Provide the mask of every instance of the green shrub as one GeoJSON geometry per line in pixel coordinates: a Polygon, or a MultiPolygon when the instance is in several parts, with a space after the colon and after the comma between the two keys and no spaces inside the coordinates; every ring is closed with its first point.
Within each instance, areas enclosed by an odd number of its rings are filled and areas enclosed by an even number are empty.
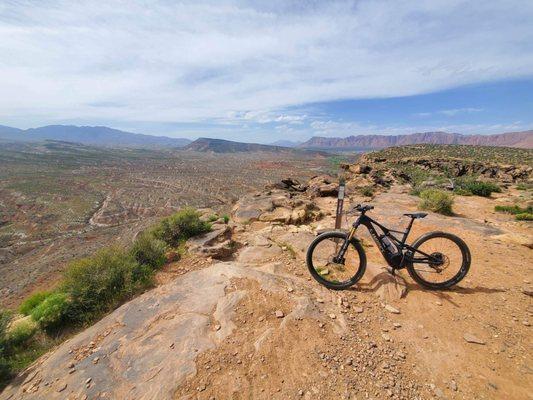
{"type": "Polygon", "coordinates": [[[133,267],[131,274],[131,280],[135,289],[144,288],[148,287],[153,285],[154,281],[155,270],[149,265],[145,264],[138,264],[133,267]]]}
{"type": "Polygon", "coordinates": [[[32,294],[27,298],[23,301],[19,308],[19,312],[24,315],[30,315],[34,308],[36,307],[49,296],[50,296],[52,292],[46,291],[39,291],[41,292],[36,292],[32,294]]]}
{"type": "Polygon", "coordinates": [[[222,217],[224,221],[225,224],[229,224],[228,223],[230,219],[229,215],[225,214],[227,215],[223,215],[223,217],[222,217]]]}
{"type": "Polygon", "coordinates": [[[516,187],[517,190],[528,190],[528,186],[526,184],[520,183],[521,184],[517,184],[516,187]]]}
{"type": "Polygon", "coordinates": [[[47,297],[46,299],[33,309],[31,316],[34,321],[38,322],[43,329],[54,329],[60,327],[65,321],[69,308],[70,303],[67,294],[59,292],[56,292],[47,297]]]}
{"type": "Polygon", "coordinates": [[[409,194],[415,196],[420,196],[420,194],[423,190],[423,188],[421,186],[417,185],[415,186],[413,186],[410,191],[409,194]]]}
{"type": "Polygon", "coordinates": [[[165,264],[166,260],[165,254],[166,250],[166,244],[161,240],[157,239],[148,233],[144,232],[135,241],[130,249],[130,253],[137,262],[142,265],[146,265],[154,269],[158,269],[165,264]]]}
{"type": "Polygon", "coordinates": [[[520,213],[515,215],[515,219],[521,221],[533,221],[533,213],[526,212],[524,213],[520,213]]]}
{"type": "Polygon", "coordinates": [[[151,233],[157,238],[172,246],[176,246],[191,237],[207,232],[211,230],[211,225],[207,222],[200,220],[200,214],[195,210],[190,208],[186,208],[162,220],[159,224],[152,228],[151,233]]]}
{"type": "Polygon", "coordinates": [[[428,210],[439,213],[445,215],[452,215],[453,213],[452,209],[453,201],[453,197],[448,193],[440,190],[432,189],[421,191],[420,196],[421,200],[419,204],[419,207],[424,210],[428,210]]]}
{"type": "Polygon", "coordinates": [[[11,314],[8,310],[0,309],[0,347],[2,347],[3,341],[5,337],[5,333],[11,319],[11,314]]]}
{"type": "Polygon", "coordinates": [[[456,185],[455,191],[461,190],[463,192],[469,192],[474,195],[484,197],[490,197],[491,193],[496,192],[498,193],[501,192],[501,188],[497,185],[491,182],[488,182],[472,180],[466,179],[468,180],[457,180],[456,185]]]}
{"type": "Polygon", "coordinates": [[[7,355],[6,330],[11,318],[10,312],[0,309],[0,390],[11,379],[12,373],[11,367],[9,361],[8,363],[7,355]]]}
{"type": "Polygon", "coordinates": [[[119,247],[109,247],[98,251],[94,256],[78,260],[71,263],[65,272],[62,290],[70,296],[72,302],[70,307],[69,316],[82,322],[87,322],[100,313],[107,311],[125,299],[138,289],[143,286],[142,280],[136,280],[139,265],[131,255],[119,247]]]}
{"type": "Polygon", "coordinates": [[[360,190],[361,195],[368,197],[372,197],[374,194],[374,190],[372,186],[363,186],[365,187],[361,187],[360,190]]]}
{"type": "Polygon", "coordinates": [[[397,167],[401,170],[400,176],[400,180],[404,183],[410,183],[413,187],[422,185],[421,184],[425,181],[432,179],[432,175],[427,171],[417,166],[403,165],[397,167]]]}
{"type": "Polygon", "coordinates": [[[454,193],[458,195],[467,196],[471,196],[474,194],[470,191],[462,188],[456,188],[455,190],[454,188],[454,193]]]}
{"type": "Polygon", "coordinates": [[[6,358],[0,352],[0,391],[8,383],[12,376],[12,373],[10,364],[6,358]]]}
{"type": "Polygon", "coordinates": [[[37,325],[35,321],[29,317],[25,317],[15,321],[14,321],[7,331],[5,335],[6,341],[10,346],[17,346],[22,344],[28,341],[34,335],[37,330],[37,325]]]}
{"type": "Polygon", "coordinates": [[[219,219],[219,216],[215,214],[211,215],[208,219],[208,222],[213,222],[219,219]]]}
{"type": "Polygon", "coordinates": [[[532,214],[533,212],[533,206],[528,206],[523,208],[519,206],[515,205],[510,206],[508,205],[498,205],[493,209],[498,212],[502,212],[515,215],[524,214],[528,214],[526,213],[532,214]]]}

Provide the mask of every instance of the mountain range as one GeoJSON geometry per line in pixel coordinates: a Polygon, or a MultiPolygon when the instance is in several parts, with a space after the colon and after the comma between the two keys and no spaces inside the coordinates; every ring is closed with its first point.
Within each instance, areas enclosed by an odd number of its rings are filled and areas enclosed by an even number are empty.
{"type": "Polygon", "coordinates": [[[274,152],[285,151],[289,148],[334,151],[374,150],[394,146],[418,144],[455,144],[533,148],[533,130],[487,135],[465,135],[456,133],[438,132],[428,132],[398,135],[362,135],[343,137],[313,137],[307,141],[302,143],[286,140],[281,140],[270,145],[230,141],[221,139],[200,138],[193,142],[189,139],[141,134],[128,132],[101,126],[50,125],[26,130],[0,125],[0,141],[38,141],[51,140],[64,141],[96,146],[107,147],[156,148],[181,148],[194,151],[211,151],[217,153],[267,151],[274,152]]]}
{"type": "Polygon", "coordinates": [[[438,132],[429,132],[400,135],[364,135],[350,136],[342,138],[338,137],[313,137],[309,140],[299,145],[300,148],[315,149],[360,150],[371,150],[394,146],[418,144],[452,144],[513,147],[528,148],[533,148],[533,130],[519,132],[511,132],[499,134],[487,135],[464,135],[456,133],[438,132]]]}
{"type": "Polygon", "coordinates": [[[167,137],[133,133],[102,126],[83,126],[61,125],[52,125],[36,128],[32,128],[24,130],[0,125],[0,140],[9,141],[37,141],[52,140],[72,142],[95,146],[112,147],[151,148],[181,148],[192,142],[188,139],[167,137]]]}

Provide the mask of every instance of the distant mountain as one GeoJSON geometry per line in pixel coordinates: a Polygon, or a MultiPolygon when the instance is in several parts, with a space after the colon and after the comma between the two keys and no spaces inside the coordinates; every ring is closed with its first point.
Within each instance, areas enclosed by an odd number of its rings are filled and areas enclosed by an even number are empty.
{"type": "Polygon", "coordinates": [[[220,139],[206,138],[200,138],[184,147],[184,150],[203,152],[226,153],[249,152],[282,152],[293,151],[293,150],[285,147],[259,144],[238,142],[220,139]]]}
{"type": "Polygon", "coordinates": [[[293,148],[291,147],[296,147],[302,143],[303,142],[297,141],[283,140],[279,140],[272,143],[270,143],[270,145],[277,146],[288,147],[293,148]]]}
{"type": "Polygon", "coordinates": [[[192,142],[188,139],[164,137],[133,133],[101,126],[82,126],[60,125],[52,125],[24,130],[4,126],[0,126],[0,139],[7,141],[33,141],[54,140],[79,143],[89,145],[104,147],[158,148],[181,148],[192,142]]]}
{"type": "Polygon", "coordinates": [[[533,148],[533,130],[521,132],[513,132],[491,135],[464,135],[455,133],[439,132],[432,132],[416,133],[404,135],[360,135],[341,138],[313,137],[297,147],[310,149],[365,150],[377,149],[394,146],[417,144],[457,144],[512,147],[529,148],[533,148]]]}
{"type": "Polygon", "coordinates": [[[16,141],[19,136],[23,131],[23,130],[6,126],[0,125],[0,140],[5,140],[10,141],[14,140],[16,141]]]}

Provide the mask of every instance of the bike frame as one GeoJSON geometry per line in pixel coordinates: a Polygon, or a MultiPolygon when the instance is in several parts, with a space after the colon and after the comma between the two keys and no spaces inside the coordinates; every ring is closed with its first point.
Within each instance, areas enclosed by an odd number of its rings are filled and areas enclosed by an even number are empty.
{"type": "Polygon", "coordinates": [[[414,223],[414,218],[412,218],[405,231],[399,231],[390,229],[376,221],[362,212],[352,226],[348,238],[342,246],[337,256],[337,260],[342,260],[350,242],[355,236],[356,231],[360,225],[364,225],[368,230],[383,256],[391,268],[396,269],[404,268],[408,262],[429,264],[432,263],[439,263],[439,260],[432,256],[412,247],[405,243],[414,223]],[[384,236],[391,240],[402,254],[402,258],[399,264],[393,264],[389,259],[385,246],[377,232],[375,226],[380,228],[384,236]],[[395,237],[392,233],[398,233],[403,235],[401,240],[395,237]],[[424,257],[414,257],[415,252],[424,257]]]}

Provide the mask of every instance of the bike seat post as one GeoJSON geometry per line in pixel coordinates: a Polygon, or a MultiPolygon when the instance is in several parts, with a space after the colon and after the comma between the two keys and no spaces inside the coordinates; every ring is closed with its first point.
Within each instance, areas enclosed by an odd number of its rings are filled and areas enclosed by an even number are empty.
{"type": "Polygon", "coordinates": [[[402,239],[402,242],[405,243],[412,227],[415,219],[415,217],[411,216],[411,219],[406,229],[402,239]]]}

